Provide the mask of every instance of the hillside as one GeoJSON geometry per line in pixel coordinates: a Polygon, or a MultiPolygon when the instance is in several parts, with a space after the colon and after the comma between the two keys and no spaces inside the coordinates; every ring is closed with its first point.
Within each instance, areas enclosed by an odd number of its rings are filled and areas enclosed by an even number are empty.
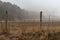
{"type": "Polygon", "coordinates": [[[5,18],[5,14],[7,10],[8,12],[8,20],[14,20],[18,19],[16,20],[25,19],[39,19],[39,17],[36,13],[38,12],[29,11],[22,9],[16,5],[14,4],[12,4],[8,2],[4,2],[0,1],[0,20],[4,20],[5,18]]]}

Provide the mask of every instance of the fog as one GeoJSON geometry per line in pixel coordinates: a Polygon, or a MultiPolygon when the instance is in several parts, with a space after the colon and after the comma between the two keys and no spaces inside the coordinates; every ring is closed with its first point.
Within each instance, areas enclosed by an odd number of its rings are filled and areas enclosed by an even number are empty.
{"type": "Polygon", "coordinates": [[[47,17],[50,15],[50,16],[55,18],[56,16],[59,20],[60,16],[60,0],[2,0],[0,1],[6,2],[10,2],[10,3],[18,5],[19,7],[26,10],[38,12],[38,13],[35,14],[39,15],[39,13],[42,9],[44,15],[47,17]]]}

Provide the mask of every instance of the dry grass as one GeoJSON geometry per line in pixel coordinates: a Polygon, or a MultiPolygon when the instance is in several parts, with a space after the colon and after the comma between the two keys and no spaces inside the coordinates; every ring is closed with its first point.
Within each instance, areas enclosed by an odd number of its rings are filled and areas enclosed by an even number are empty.
{"type": "MultiPolygon", "coordinates": [[[[51,31],[53,35],[55,36],[54,34],[56,33],[57,36],[58,32],[60,32],[60,27],[59,26],[55,26],[53,27],[53,26],[46,25],[41,27],[41,28],[39,22],[8,22],[7,26],[8,26],[8,29],[7,29],[10,33],[9,35],[8,38],[4,36],[2,36],[2,35],[0,36],[0,40],[9,40],[9,39],[12,39],[12,40],[51,40],[51,39],[48,39],[48,35],[51,31]],[[42,31],[42,30],[44,30],[42,31]],[[13,39],[12,38],[13,38],[13,39]]],[[[2,22],[2,23],[0,22],[0,34],[2,31],[3,28],[5,28],[5,22],[2,22]]],[[[4,29],[4,30],[6,30],[4,29]]],[[[50,38],[50,36],[49,37],[50,38]]],[[[50,34],[51,35],[51,34],[50,34]]],[[[59,40],[60,40],[60,39],[59,40]]]]}

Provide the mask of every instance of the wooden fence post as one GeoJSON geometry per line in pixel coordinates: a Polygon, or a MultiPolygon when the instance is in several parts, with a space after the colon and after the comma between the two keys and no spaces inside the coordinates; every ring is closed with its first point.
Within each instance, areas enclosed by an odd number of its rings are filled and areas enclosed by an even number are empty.
{"type": "Polygon", "coordinates": [[[8,17],[8,12],[6,10],[5,19],[5,32],[7,36],[8,34],[8,25],[7,27],[8,21],[7,23],[8,19],[7,21],[8,17]]]}
{"type": "Polygon", "coordinates": [[[40,11],[40,30],[42,26],[42,11],[40,11]]]}

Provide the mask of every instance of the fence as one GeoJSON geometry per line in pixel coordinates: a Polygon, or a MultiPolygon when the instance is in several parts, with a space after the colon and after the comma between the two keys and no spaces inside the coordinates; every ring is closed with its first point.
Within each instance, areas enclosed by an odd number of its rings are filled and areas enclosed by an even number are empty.
{"type": "MultiPolygon", "coordinates": [[[[24,20],[22,21],[21,19],[20,21],[8,21],[8,12],[6,11],[6,16],[4,21],[0,21],[0,34],[6,34],[6,35],[13,34],[13,35],[18,35],[19,36],[21,34],[25,36],[26,35],[26,36],[29,35],[29,38],[32,35],[32,37],[34,37],[34,39],[32,38],[33,40],[35,40],[35,38],[36,38],[36,40],[37,40],[37,38],[36,37],[38,37],[38,40],[39,40],[39,36],[41,38],[41,36],[44,36],[41,40],[43,40],[43,38],[45,39],[46,38],[46,40],[49,40],[47,36],[51,35],[49,33],[51,32],[49,31],[49,27],[53,26],[53,24],[56,26],[55,23],[51,24],[52,22],[42,22],[42,11],[40,12],[40,20],[36,22],[36,21],[32,21],[32,22],[31,21],[26,21],[26,20],[24,20]],[[26,34],[28,34],[26,35],[26,34]],[[42,35],[40,36],[40,35],[42,35]],[[51,25],[50,24],[51,24],[51,25]]],[[[49,21],[50,21],[50,17],[49,17],[49,21]]]]}

